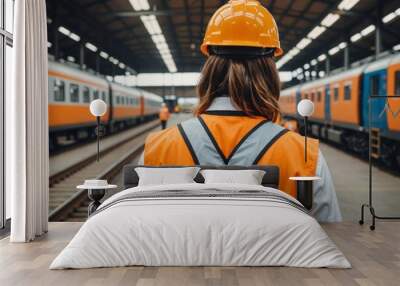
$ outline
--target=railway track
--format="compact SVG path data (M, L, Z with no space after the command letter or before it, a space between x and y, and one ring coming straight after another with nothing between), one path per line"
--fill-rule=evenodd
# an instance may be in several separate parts
M123 166L141 153L144 146L145 139L149 131L159 126L159 121L151 122L137 128L137 131L131 136L107 148L100 153L101 157L99 162L96 161L96 155L91 156L56 174L50 177L49 184L50 188L49 195L49 221L83 221L87 216L88 199L86 190L77 190L76 186L82 183L86 179L94 178L99 179L106 179L110 182L115 176L119 174Z

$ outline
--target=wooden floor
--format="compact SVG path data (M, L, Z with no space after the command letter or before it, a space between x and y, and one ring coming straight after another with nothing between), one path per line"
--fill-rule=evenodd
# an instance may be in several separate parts
M136 267L78 270L48 270L50 263L74 235L80 227L82 223L50 223L50 230L48 234L30 244L10 244L7 238L0 241L0 285L5 286L30 285L28 286L43 285L69 286L82 285L133 285L142 286L165 285L169 286L190 285L225 285L229 286L240 285L246 286L277 285L380 285L385 286L400 285L400 222L379 222L376 232L371 232L367 226L361 226L348 222L339 224L323 225L324 228L353 265L352 269L348 270L328 269L310 269L275 267L148 267Z

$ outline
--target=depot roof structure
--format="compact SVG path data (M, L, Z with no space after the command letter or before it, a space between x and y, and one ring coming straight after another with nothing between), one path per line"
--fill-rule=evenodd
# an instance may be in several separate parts
M215 10L227 1L211 0L47 0L49 35L49 52L57 58L75 62L108 75L115 75L154 72L198 72L205 61L199 50L207 23ZM332 69L395 47L400 43L400 4L398 0L387 0L383 1L369 0L271 0L261 2L269 9L276 19L280 31L281 43L286 55L276 60L280 70L293 71L312 69L326 69L327 62Z

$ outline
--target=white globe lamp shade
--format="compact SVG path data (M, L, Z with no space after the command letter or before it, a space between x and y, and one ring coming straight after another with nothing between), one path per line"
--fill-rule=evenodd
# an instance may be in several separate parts
M100 117L104 115L107 111L107 105L104 101L100 99L95 99L97 100L93 100L90 105L90 111L93 116Z
M297 106L297 110L300 115L304 117L308 117L312 115L314 112L314 105L312 101L308 99L304 99L300 101Z

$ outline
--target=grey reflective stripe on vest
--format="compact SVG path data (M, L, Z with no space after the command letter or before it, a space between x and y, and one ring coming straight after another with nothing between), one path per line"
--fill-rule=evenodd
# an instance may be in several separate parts
M257 164L260 159L274 142L288 130L271 122L265 121L254 128L249 134L245 136L245 140L240 142L240 146L234 149L233 153L225 162L222 154L221 154L215 146L211 138L212 134L208 134L198 118L193 118L180 124L180 130L192 155L199 162L194 162L201 165L252 165Z
M194 118L184 122L180 124L181 128L181 131L184 131L186 138L185 142L191 150L196 155L199 165L211 164L216 165L225 165L225 163L216 149L206 131L203 127L198 118Z

